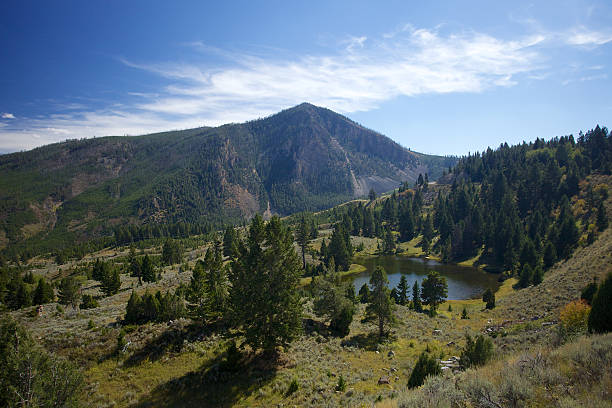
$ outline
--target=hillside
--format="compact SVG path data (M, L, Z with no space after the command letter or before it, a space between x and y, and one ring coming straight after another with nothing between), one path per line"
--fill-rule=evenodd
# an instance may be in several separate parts
M300 211L326 208L355 197L366 195L371 188L378 192L389 191L405 181L413 182L420 173L428 173L433 180L456 161L452 158L427 156L409 151L388 138L327 109L303 104L269 117L241 124L230 124L214 128L201 128L133 137L107 137L63 142L28 151L0 156L0 248L10 247L24 256L60 248L95 237L111 235L118 225L153 225L181 223L200 226L196 231L248 218L259 211L284 215Z

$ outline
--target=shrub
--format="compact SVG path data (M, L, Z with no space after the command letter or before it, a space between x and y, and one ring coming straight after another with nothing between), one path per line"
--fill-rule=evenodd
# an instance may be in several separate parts
M340 376L336 387L336 391L344 392L346 389L346 382L343 376L341 374Z
M408 381L408 387L413 388L421 386L424 382L427 376L435 376L441 374L441 369L436 359L425 352L420 355Z
M491 289L489 287L484 293L482 299L486 304L486 309L493 309L495 306L495 296Z
M295 378L293 378L289 385L288 390L287 388L286 396L288 396L294 393L299 389L299 385L297 379Z
M84 294L82 297L82 303L80 304L80 308L83 309L91 309L99 307L99 303L98 302L92 295Z
M475 341L468 333L466 336L466 345L460 357L460 364L463 369L474 366L479 366L483 365L490 360L493 354L493 344L490 338L480 335L479 334Z
M464 306L463 310L462 311L461 319L469 319L469 318L466 307Z
M560 312L560 320L563 327L568 333L577 333L585 331L587 330L589 313L591 308L584 300L579 300L577 301L573 301L567 304Z

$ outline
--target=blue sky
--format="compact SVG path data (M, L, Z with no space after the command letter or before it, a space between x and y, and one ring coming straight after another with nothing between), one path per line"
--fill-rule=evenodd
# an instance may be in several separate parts
M306 101L335 110L415 151L439 154L465 154L501 144L568 134L592 128L597 124L610 126L612 110L610 67L612 56L612 4L602 1L552 1L548 2L448 1L415 2L403 1L192 1L54 1L4 0L0 5L0 152L23 150L69 138L146 133L206 125L211 126L259 118Z

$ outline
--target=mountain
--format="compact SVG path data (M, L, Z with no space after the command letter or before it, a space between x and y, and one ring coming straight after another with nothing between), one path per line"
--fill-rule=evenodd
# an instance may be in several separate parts
M122 225L152 225L176 223L219 225L247 218L258 212L285 214L329 207L349 199L366 195L370 189L381 192L396 188L404 181L413 182L420 173L429 173L431 180L455 163L455 158L422 155L408 150L388 138L330 110L305 103L263 119L211 128L207 127L132 137L108 137L67 141L42 147L29 151L0 156L0 247L38 245L41 250L53 250L68 244L111 234L114 227Z

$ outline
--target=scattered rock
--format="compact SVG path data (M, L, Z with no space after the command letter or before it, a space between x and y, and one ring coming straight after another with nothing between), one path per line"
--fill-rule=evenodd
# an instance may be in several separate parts
M354 393L354 389L350 388L352 389L347 390L347 392L345 394L346 397L351 397Z
M433 329L433 334L436 335L441 335L442 333L443 332L439 329L435 329L434 331Z
M389 377L385 376L381 376L378 381L378 385L390 384L390 382Z
M391 349L388 353L388 357L394 357L395 355L394 351L392 350Z

